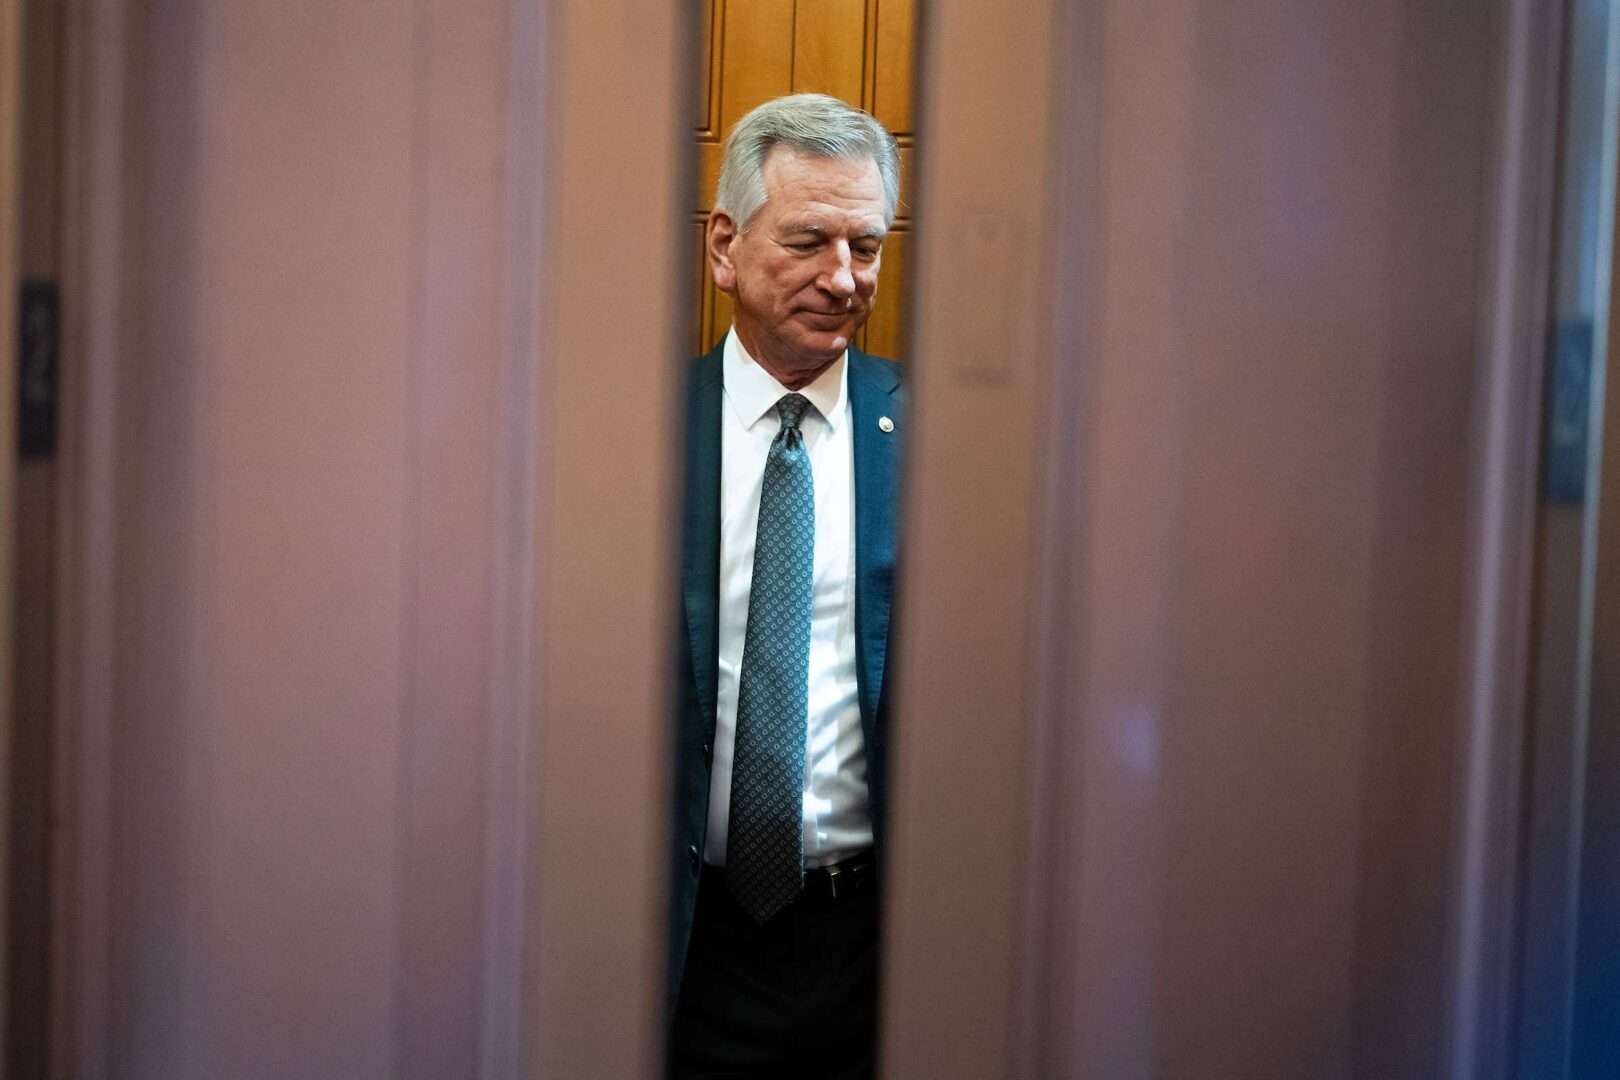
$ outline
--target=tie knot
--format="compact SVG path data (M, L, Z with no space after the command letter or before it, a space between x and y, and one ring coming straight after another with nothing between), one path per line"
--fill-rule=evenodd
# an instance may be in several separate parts
M795 393L789 393L781 398L777 404L783 430L797 430L804 415L810 404L809 400L801 394Z

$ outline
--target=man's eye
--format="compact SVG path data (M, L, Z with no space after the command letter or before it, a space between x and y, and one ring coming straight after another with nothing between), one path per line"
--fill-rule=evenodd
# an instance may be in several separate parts
M880 248L860 248L855 251L855 256L869 261L874 259L878 256Z
M806 252L814 250L818 245L816 241L798 241L794 242L789 242L786 246L793 250Z

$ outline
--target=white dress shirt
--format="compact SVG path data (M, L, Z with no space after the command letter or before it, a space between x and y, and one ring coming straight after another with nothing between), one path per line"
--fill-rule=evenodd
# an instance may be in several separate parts
M853 439L847 384L847 352L801 392L812 404L799 425L809 454L814 485L815 541L808 675L807 735L803 803L803 854L808 867L833 863L872 845L866 760L859 708L856 658ZM738 694L750 596L763 473L768 451L781 426L774 405L789 391L750 357L732 328L723 349L723 388L717 708L705 858L710 865L725 865Z

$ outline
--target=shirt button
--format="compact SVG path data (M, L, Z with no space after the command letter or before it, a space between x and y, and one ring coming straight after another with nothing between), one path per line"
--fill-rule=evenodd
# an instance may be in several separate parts
M712 765L712 743L704 743L702 749L703 759L706 765Z
M699 871L701 862L700 854L696 845L690 845L688 851L690 868L694 874Z

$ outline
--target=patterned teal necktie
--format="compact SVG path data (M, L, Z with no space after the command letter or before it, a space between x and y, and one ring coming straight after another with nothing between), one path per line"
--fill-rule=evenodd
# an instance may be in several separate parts
M808 697L808 665L814 549L814 486L808 454L799 425L810 402L795 392L777 402L782 427L768 450L763 476L751 590L739 686L727 849L727 878L734 897L761 924L797 897L802 885L802 801Z

